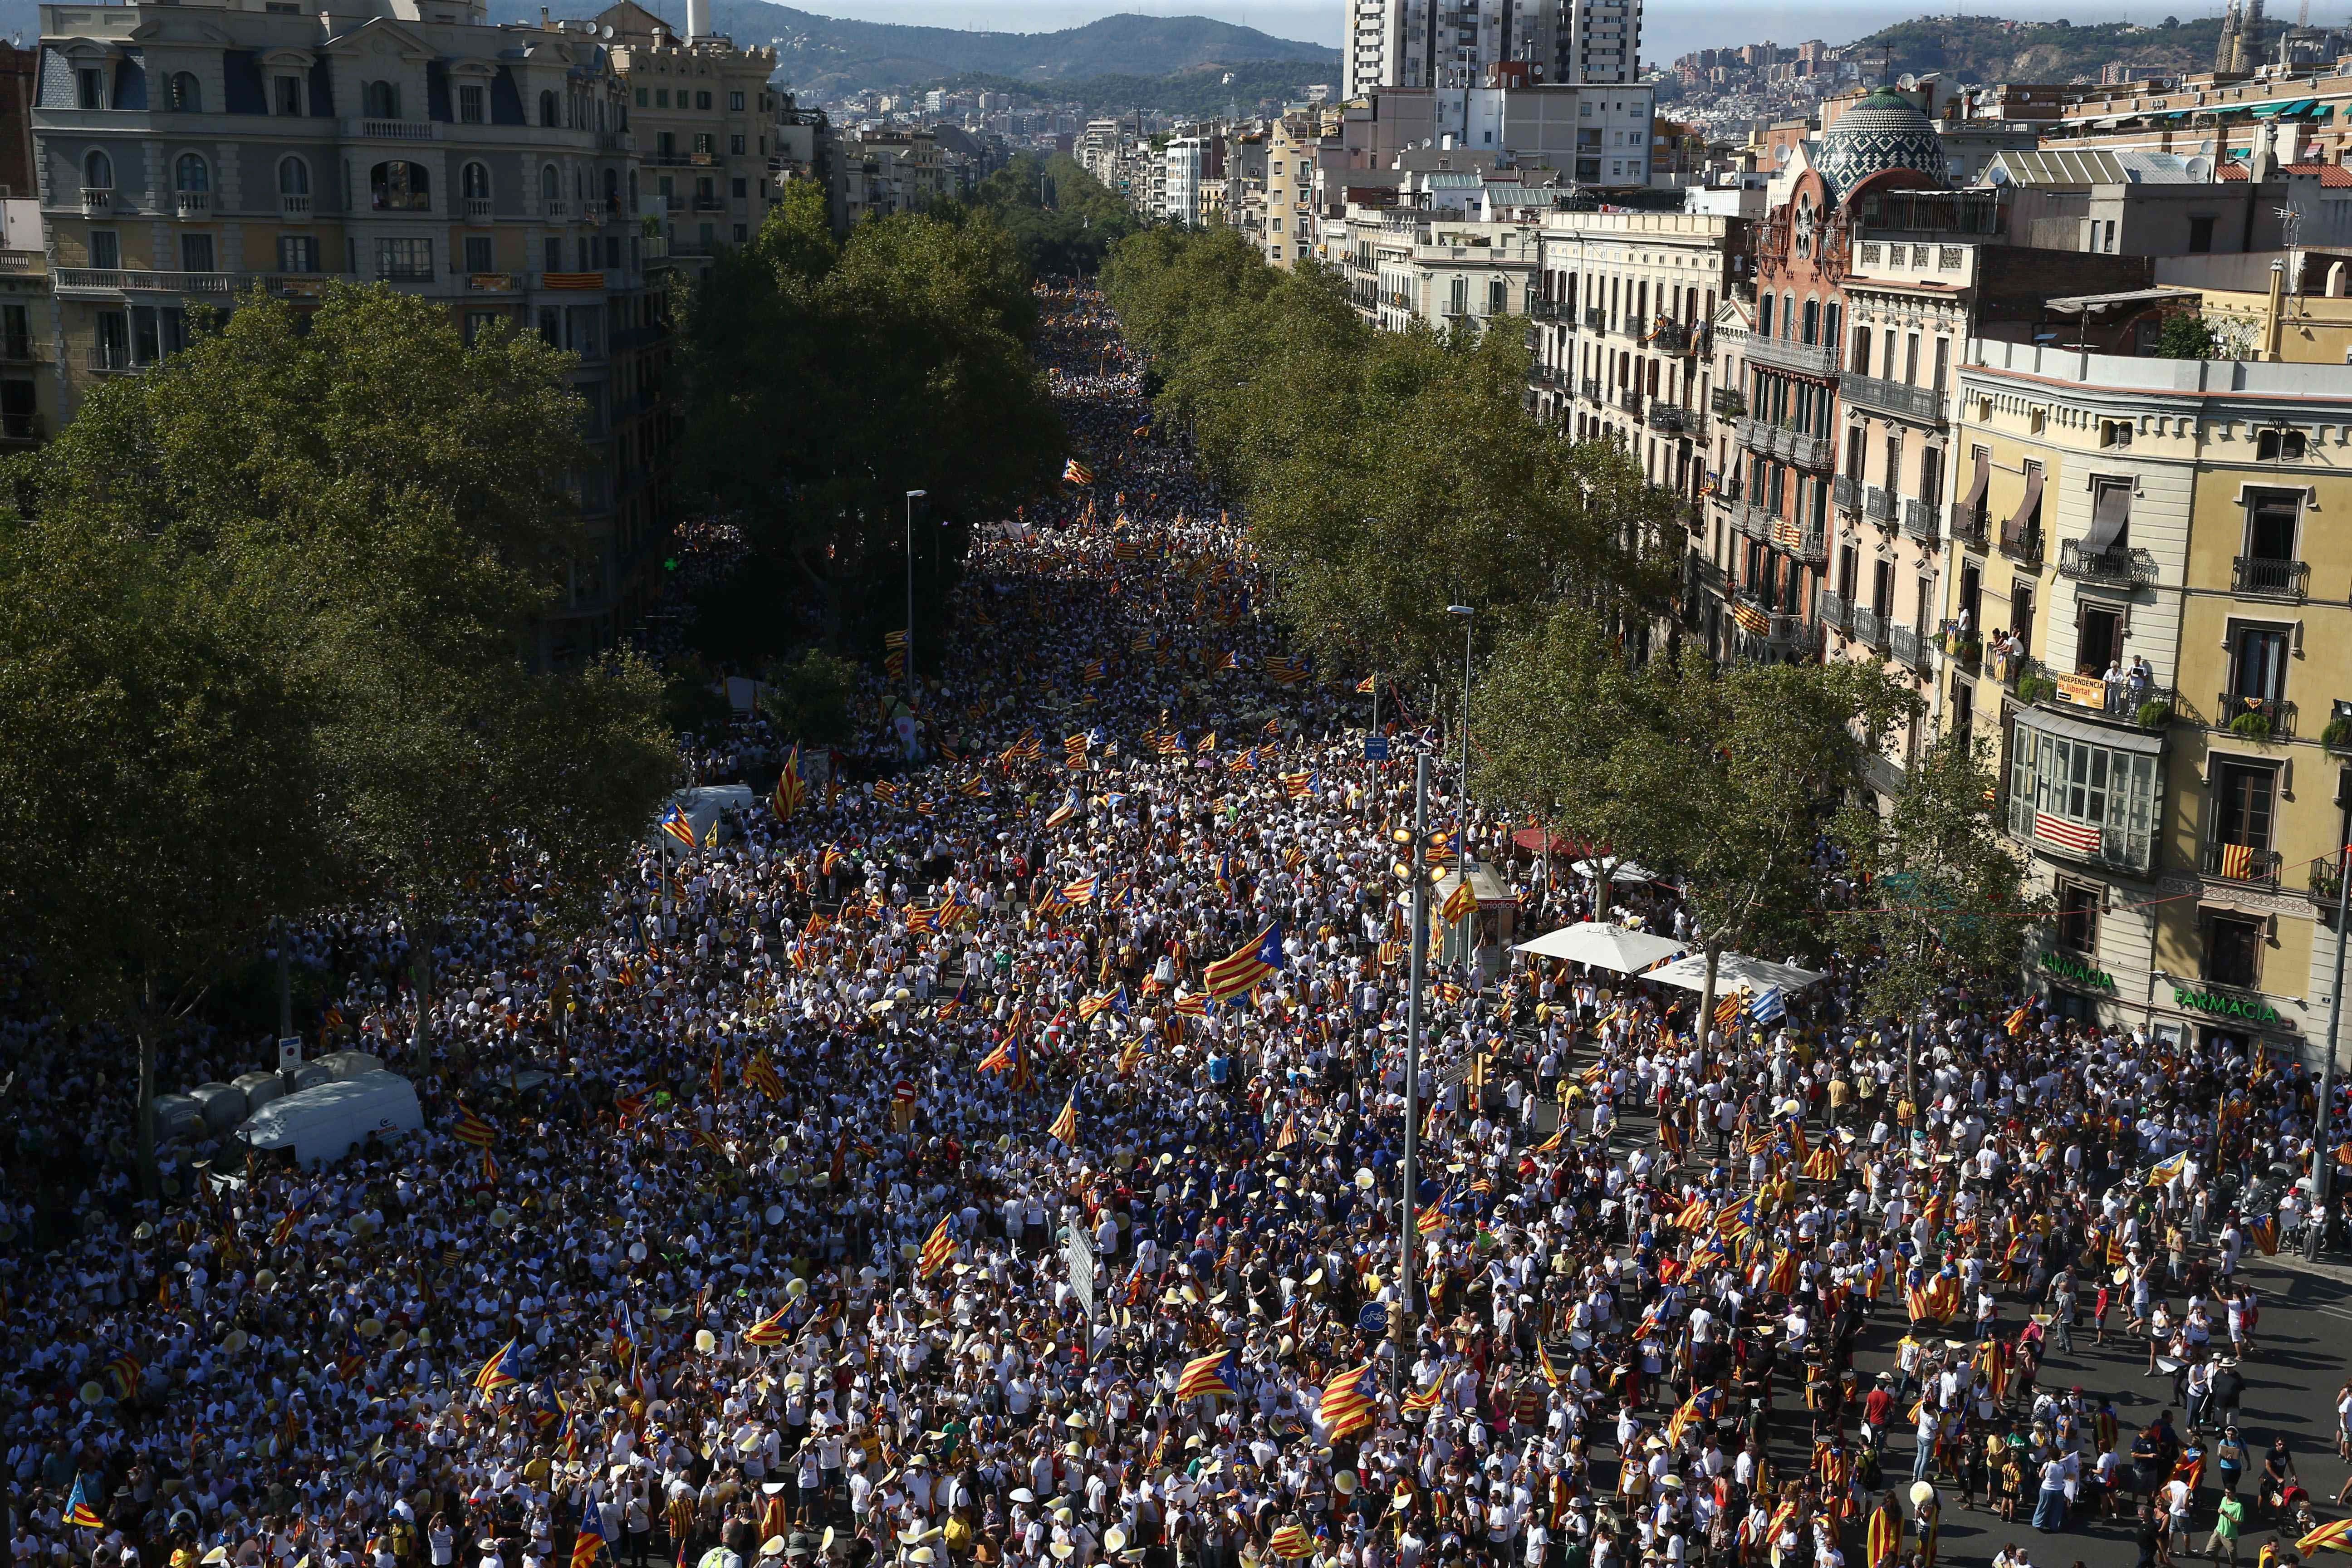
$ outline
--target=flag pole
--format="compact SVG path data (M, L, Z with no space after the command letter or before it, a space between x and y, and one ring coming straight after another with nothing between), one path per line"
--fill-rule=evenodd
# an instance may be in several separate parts
M1417 1165L1422 1012L1428 919L1426 868L1428 755L1424 750L1416 755L1413 842L1406 858L1412 872L1412 925L1410 941L1403 1150L1401 1169L1401 1233L1397 1305L1391 1328L1394 1343L1392 1379L1400 1390L1407 1359L1415 1342L1414 1323L1418 1236Z
M2338 886L2333 989L2316 1110L2313 1172L2313 1206L2306 1256L2315 1260L2322 1251L2327 1223L2326 1205L2333 1157L2333 1092L2347 954L2347 914L2352 909L2352 800L2346 800L2339 833Z

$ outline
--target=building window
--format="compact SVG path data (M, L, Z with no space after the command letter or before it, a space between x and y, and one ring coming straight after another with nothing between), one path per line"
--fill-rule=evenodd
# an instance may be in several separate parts
M2273 462L2301 461L2305 457L2306 442L2304 433L2296 430L2274 428L2262 430L2257 434L2258 460Z
M373 166L370 175L371 208L379 211L430 211L429 173L425 165L395 159Z
M102 69L86 68L76 70L76 108L83 110L100 110L107 107L105 93L105 75Z
M740 156L746 153L746 138L740 134L730 134L729 151L730 155Z
M379 238L376 243L376 274L379 279L429 279L434 276L430 239L407 239Z
M281 196L306 197L310 194L310 183L307 163L299 157L286 157L278 165L278 187Z
M397 85L388 81L378 80L365 83L362 89L363 115L368 118L381 120L396 120L400 118L400 97Z
M2261 955L2264 943L2264 922L2256 918L2210 910L2205 912L2205 949L2202 978L2210 983L2250 990L2260 988Z
M709 91L698 91L697 95L697 108L702 110L709 110L712 106L712 97Z
M560 111L557 95L552 90L543 90L540 96L540 125L543 128L554 128L560 125Z
M745 94L739 90L730 91L729 100L730 111L742 111L745 108Z
M2291 655L2291 634L2285 627L2241 626L2235 627L2231 645L2231 662L2229 712L2221 717L2224 723L2241 712L2263 712L2276 723L2278 706L2284 702L2287 667Z
M302 79L298 76L279 75L272 78L273 113L282 117L300 117L303 111Z
M315 273L320 270L318 243L315 237L305 236L280 236L277 241L278 270L289 273Z
M202 194L209 191L209 165L202 156L193 153L183 153L176 161L174 166L174 187L177 192L186 194Z
M2210 216L2190 216L2188 222L2188 252L2193 254L2211 253L2216 219Z
M458 119L461 123L480 124L487 122L487 91L484 85L477 83L460 84L457 89L457 104Z
M465 268L469 273L487 273L494 270L493 241L489 236L468 236L464 239Z
M2135 429L2129 420L2105 420L2100 424L2100 444L2103 448L2128 447L2132 443Z
M119 235L112 230L92 230L89 237L90 266L102 270L118 270L121 266Z
M461 194L467 201L487 202L490 199L490 184L486 164L478 162L468 162L461 168Z
M2098 886L2060 878L2057 884L2056 942L2061 950L2088 957L2095 955L2099 916L2103 900L2103 889Z
M561 184L557 170L552 164L542 165L540 183L541 202L551 205L561 200Z
M215 255L214 237L211 234L186 232L180 235L181 270L193 273L208 273L215 270Z
M85 188L100 191L111 191L114 182L110 158L103 151L93 151L86 155L83 165L83 178Z
M2008 826L2013 835L2144 874L2150 868L2158 773L2157 754L2098 743L2033 728L2020 717L2011 749Z
M174 112L200 112L202 108L201 88L197 79L192 72L172 73L167 81L167 106Z

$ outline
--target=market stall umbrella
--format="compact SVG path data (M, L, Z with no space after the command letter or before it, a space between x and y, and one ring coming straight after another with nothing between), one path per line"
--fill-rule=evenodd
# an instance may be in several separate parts
M1606 922L1587 921L1552 931L1517 947L1517 952L1538 957L1568 960L1622 973L1638 973L1663 961L1679 956L1686 950L1684 942Z
M1716 992L1719 997L1743 986L1759 994L1776 988L1790 995L1821 980L1822 973L1729 952L1719 955ZM1706 990L1706 963L1704 953L1693 953L1641 977L1697 993Z
M1655 880L1654 875L1633 861L1628 860L1618 863L1610 872L1611 881L1621 884L1630 884ZM1570 868L1579 875L1590 879L1597 878L1601 873L1602 862L1589 858L1575 861Z
M1512 835L1512 841L1517 847L1538 854L1563 855L1578 853L1584 847L1579 841L1557 833L1548 834L1540 826L1518 828Z

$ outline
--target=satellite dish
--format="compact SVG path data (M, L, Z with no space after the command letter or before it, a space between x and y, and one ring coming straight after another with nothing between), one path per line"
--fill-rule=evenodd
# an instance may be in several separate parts
M2186 163L2186 171L2190 183L2210 183L2213 177L2214 166L2211 159L2201 156L2189 158Z
M615 37L615 29L612 25L607 24L601 26L600 34L603 38L609 40Z
M1915 74L1906 72L1898 77L1896 86L1905 90L1915 90L1918 84Z
M1984 176L1985 182L1988 185L2000 186L2011 183L2011 176L2004 165L1996 163L1986 170Z

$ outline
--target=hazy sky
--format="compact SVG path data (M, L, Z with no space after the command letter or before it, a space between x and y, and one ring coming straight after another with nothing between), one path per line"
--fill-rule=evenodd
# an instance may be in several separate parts
M788 0L817 13L876 21L1021 31L1057 30L1121 10L1165 16L1205 15L1287 37L1337 45L1342 33L1342 0ZM1867 34L1906 14L1890 5L1853 4L1782 5L1743 0L1712 4L1685 0L1647 0L1643 57L1656 63L1694 48L1771 39L1788 44L1816 37L1839 44ZM2168 12L2185 19L2221 13L2221 5L2205 0L2144 5L2051 0L2001 10L2000 14L2040 20L2063 16L2077 22L2126 19L2155 21Z

